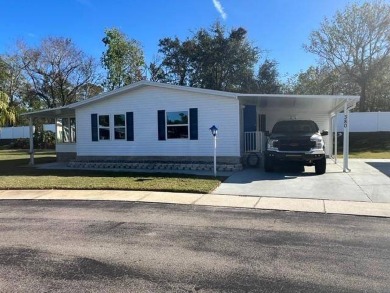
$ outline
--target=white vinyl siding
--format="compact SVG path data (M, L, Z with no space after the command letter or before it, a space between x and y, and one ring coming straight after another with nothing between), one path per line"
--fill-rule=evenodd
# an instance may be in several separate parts
M237 99L170 89L159 88L151 86L142 88L105 99L76 109L77 129L77 155L82 156L213 156L213 138L209 130L212 125L216 125L219 129L218 136L218 145L217 152L218 156L240 156L239 135L239 103ZM91 114L96 113L100 115L113 115L128 111L134 112L134 141L130 143L125 140L114 140L102 142L92 142L91 133ZM187 111L191 108L198 108L198 140L180 139L170 139L158 141L158 132L157 111L176 112Z

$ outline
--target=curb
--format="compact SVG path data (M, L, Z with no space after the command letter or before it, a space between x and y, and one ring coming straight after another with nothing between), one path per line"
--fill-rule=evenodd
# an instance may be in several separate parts
M75 201L79 200L88 201L116 201L137 202L158 203L221 207L287 211L300 212L305 212L329 214L336 214L377 217L390 218L390 203L355 202L349 201L337 201L317 199L282 198L272 197L252 197L228 195L210 194L177 193L163 192L137 191L88 190L0 190L0 200L62 200Z

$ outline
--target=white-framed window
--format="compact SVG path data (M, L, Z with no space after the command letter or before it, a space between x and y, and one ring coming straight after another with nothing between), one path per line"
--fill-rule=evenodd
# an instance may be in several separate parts
M69 119L70 125L70 142L75 143L76 141L76 120L74 117Z
M114 117L114 139L117 140L125 140L126 138L126 115L124 114L115 114Z
M75 143L76 141L76 119L73 117L65 117L61 118L57 118L56 121L56 134L57 142L60 143Z
M178 111L174 112L166 112L166 123L167 139L188 139L189 135L189 118L188 111Z
M98 126L99 140L110 140L110 115L99 115L98 118Z

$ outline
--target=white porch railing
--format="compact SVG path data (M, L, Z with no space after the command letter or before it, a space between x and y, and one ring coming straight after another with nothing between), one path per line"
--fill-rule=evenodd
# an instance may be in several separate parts
M256 131L252 132L244 132L244 151L247 152L263 152L265 148L265 144L266 140L264 132Z

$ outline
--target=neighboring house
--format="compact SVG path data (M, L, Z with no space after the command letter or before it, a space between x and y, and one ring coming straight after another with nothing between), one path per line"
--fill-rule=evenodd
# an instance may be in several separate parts
M59 108L39 111L24 114L30 119L31 128L35 117L51 117L56 119L56 131L57 137L56 152L59 161L128 161L191 162L211 162L213 157L213 138L209 130L212 125L219 127L218 135L217 160L218 164L240 164L244 155L249 152L261 152L264 146L264 132L271 129L275 122L282 119L311 119L316 121L321 129L333 129L332 118L346 107L353 107L359 98L355 96L311 96L243 94L195 88L145 81L141 81L116 90L98 95L98 96ZM333 140L331 134L328 142L329 146Z

